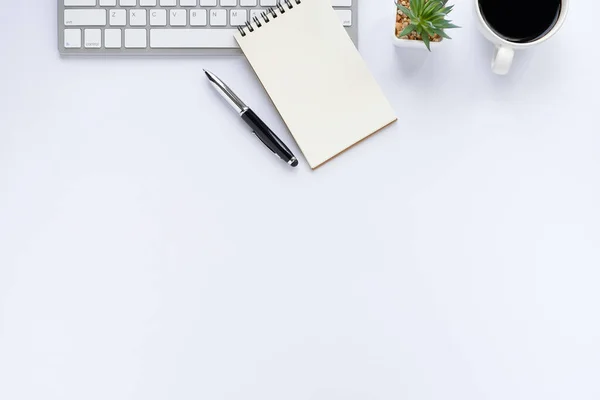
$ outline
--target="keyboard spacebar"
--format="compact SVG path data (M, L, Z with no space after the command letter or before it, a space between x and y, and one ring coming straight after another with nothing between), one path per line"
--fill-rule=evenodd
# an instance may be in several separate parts
M237 42L234 38L234 33L238 30L234 29L150 29L150 47L155 48L238 48Z

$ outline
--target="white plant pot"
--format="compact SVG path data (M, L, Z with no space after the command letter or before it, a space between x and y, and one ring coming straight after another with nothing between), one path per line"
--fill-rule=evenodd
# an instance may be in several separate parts
M394 28L394 32L392 38L393 42L395 46L403 48L420 49L425 51L429 51L423 42L424 41L418 40L414 40L400 39L395 36L395 25ZM431 51L436 51L434 50L439 47L443 44L444 40L443 38L440 42L430 42Z

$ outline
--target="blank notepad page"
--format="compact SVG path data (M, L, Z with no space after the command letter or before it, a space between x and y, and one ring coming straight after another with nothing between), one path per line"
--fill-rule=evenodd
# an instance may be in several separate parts
M299 146L309 164L313 169L396 120L395 114L330 5L330 0L301 0L300 5L291 0L292 8L282 2L284 13L275 7L274 12L277 17L270 13L268 23L260 17L261 27L252 22L253 32L245 28L245 35L236 32L235 37L248 60Z

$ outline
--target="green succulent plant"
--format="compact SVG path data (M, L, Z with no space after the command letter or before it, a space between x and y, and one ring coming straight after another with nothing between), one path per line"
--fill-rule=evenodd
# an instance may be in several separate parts
M446 6L448 0L409 0L410 8L405 7L397 0L396 3L398 9L410 19L410 23L399 33L399 37L409 35L412 31L420 35L427 49L431 51L430 44L431 40L436 34L447 39L452 39L445 33L445 29L461 28L451 23L453 22L446 19L447 15L453 10L454 5Z

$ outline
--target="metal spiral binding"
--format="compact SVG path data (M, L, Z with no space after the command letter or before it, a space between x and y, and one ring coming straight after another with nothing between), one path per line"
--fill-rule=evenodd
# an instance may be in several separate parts
M262 20L266 23L270 23L270 16L273 18L277 18L279 14L275 11L278 10L280 14L284 14L286 12L286 8L282 5L281 1L278 1L276 7L271 7L261 13ZM262 27L262 23L257 16L253 16L251 21L249 20L245 22L245 26L249 32L254 32L255 29ZM283 0L288 9L294 9L294 4L301 4L302 0ZM241 35L246 37L247 33L244 29L244 26L238 26L237 28ZM251 25L254 21L255 26Z

